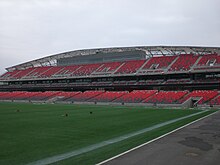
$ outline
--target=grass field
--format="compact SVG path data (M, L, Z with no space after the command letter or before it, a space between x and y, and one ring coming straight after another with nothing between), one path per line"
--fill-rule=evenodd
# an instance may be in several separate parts
M123 107L101 106L77 105L51 105L29 104L7 103L0 103L0 164L7 165L7 164L14 165L25 164L48 157L79 149L87 146L127 134L153 125L198 112L198 110L184 110L162 109L152 109L141 107ZM82 154L53 164L94 164L131 148L161 135L196 119L211 113L214 111L209 111L162 127L140 135L103 147L87 153ZM64 116L68 113L68 117Z

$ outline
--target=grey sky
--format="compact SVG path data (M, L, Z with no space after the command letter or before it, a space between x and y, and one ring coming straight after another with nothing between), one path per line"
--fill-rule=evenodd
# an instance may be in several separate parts
M0 0L0 73L4 73L4 68L10 66L52 54L72 50L88 48L110 47L144 45L179 45L212 46L220 46L220 0Z

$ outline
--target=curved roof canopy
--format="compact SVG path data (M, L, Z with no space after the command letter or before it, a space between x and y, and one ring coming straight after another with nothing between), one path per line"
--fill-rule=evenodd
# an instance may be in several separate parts
M60 59L69 57L82 56L87 56L96 54L100 52L105 53L109 53L128 51L132 51L141 50L145 52L147 57L148 55L149 57L163 55L165 56L168 55L189 54L187 53L200 54L209 54L216 53L220 54L220 47L203 47L183 46L140 46L136 47L129 47L109 48L88 49L80 50L78 50L66 52L48 56L20 64L6 68L7 71L11 71L20 69L24 69L39 66L56 66L57 64L57 60Z

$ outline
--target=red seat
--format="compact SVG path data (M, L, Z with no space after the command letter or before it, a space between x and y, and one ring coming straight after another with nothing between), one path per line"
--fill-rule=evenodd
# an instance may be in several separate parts
M156 90L135 90L129 93L127 93L121 97L120 97L115 100L114 101L114 102L129 103L138 103L142 101L152 95L158 91Z
M145 100L142 102L149 103L165 104L170 104L177 103L177 99L178 100L188 93L188 91L161 91L159 92Z
M90 99L89 101L92 102L110 102L126 94L128 92L126 91L107 91L103 93L102 94Z
M37 94L30 97L29 96L29 100L40 101L45 101L53 97L54 97L60 93L60 91L48 91L44 92L37 92Z
M178 58L175 56L162 56L160 57L153 57L149 59L147 63L143 66L142 70L153 70L157 71L158 69L161 70L165 69L172 63L175 58Z
M82 92L76 95L72 96L65 100L66 101L85 101L89 100L89 99L97 96L98 95L102 94L104 91L84 91L86 92Z
M169 70L170 71L186 71L190 70L193 65L193 63L194 65L199 56L190 54L186 54L184 55L179 55L178 59L175 62L171 67Z
M205 90L197 90L192 92L182 99L177 102L182 103L187 100L191 97L194 98L192 97L196 98L199 98L198 104L202 104L207 103L212 99L218 95L218 92L217 91Z
M213 105L220 105L220 95L218 96L214 99L210 101L210 104Z
M127 74L136 73L139 68L140 70L140 67L144 64L145 60L133 60L135 61L130 61L124 62L123 66L117 70L118 71L114 74Z
M109 63L102 63L101 66L92 74L110 74L117 70L123 63L124 62L111 62Z
M13 92L1 92L0 95L0 100L13 100L17 98L18 96L24 94L22 93L26 93L22 91L15 91Z

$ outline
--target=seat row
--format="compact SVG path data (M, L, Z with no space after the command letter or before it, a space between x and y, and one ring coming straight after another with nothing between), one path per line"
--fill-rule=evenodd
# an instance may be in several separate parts
M0 100L17 100L40 101L46 101L51 100L55 101L76 102L74 101L83 102L103 102L126 103L140 103L163 104L181 104L187 101L191 98L197 101L198 104L207 104L220 105L220 96L218 91L204 90L197 90L192 92L186 91L168 91L146 90L135 90L130 92L126 91L95 91L75 92L77 91L71 92L56 91L36 92L26 92L22 91L8 92L0 92Z
M186 55L171 56L167 56L153 57L146 60L138 60L119 62L100 63L94 64L89 64L66 66L53 66L35 67L22 70L16 70L11 72L7 72L0 77L2 79L22 79L43 78L65 77L86 76L98 75L117 74L130 74L139 73L162 72L166 71L171 72L183 71L187 71L193 68L196 70L215 68L220 68L220 55L215 54L207 55L200 56L191 54L184 54Z

